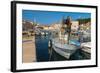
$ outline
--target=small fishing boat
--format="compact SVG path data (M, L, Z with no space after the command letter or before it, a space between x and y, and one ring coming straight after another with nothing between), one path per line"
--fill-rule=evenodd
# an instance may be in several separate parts
M64 44L63 42L63 45L61 41L57 39L53 39L52 42L53 45L52 46L55 52L64 57L67 59L69 59L72 54L75 53L76 50L80 48L79 47L73 44L65 44L67 43Z
M84 42L86 43L81 43L82 50L87 53L91 53L91 42Z
M43 32L41 32L41 35L45 35L45 33Z
M76 41L75 40L73 41L73 40L70 40L70 33L71 31L70 30L71 30L71 24L72 24L71 21L69 17L67 19L65 23L62 22L61 26L59 27L59 31L58 31L58 37L57 37L57 34L55 34L56 35L56 37L54 37L51 39L52 40L52 47L54 51L60 55L66 58L66 59L69 59L72 54L75 53L76 50L79 49L80 43L78 41ZM67 25L67 27L64 27L64 26ZM53 32L53 36L54 36L54 32ZM64 21L63 19L62 21ZM64 25L64 24L66 24ZM67 29L67 30L66 29ZM57 33L57 32L56 33Z

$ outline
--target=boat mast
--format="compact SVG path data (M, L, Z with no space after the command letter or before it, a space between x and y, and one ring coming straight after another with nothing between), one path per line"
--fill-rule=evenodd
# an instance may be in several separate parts
M71 23L72 25L71 21L71 17L69 16L68 16L65 23L67 26L66 30L67 28L66 32L67 30L68 36L68 45L69 43L70 36L71 30Z

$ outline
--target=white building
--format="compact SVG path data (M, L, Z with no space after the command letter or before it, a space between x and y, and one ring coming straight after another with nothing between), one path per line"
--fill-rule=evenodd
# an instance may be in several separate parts
M78 31L79 26L79 22L77 21L72 21L71 30L74 31Z
M60 30L61 28L61 24L53 24L48 28L51 30Z

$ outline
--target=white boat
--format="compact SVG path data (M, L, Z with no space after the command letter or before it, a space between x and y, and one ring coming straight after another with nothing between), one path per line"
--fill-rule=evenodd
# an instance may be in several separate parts
M85 52L90 53L91 53L91 42L84 42L86 43L81 43L82 50Z
M72 44L62 44L61 40L60 42L59 39L53 39L52 42L52 46L55 52L64 57L67 59L69 59L72 54L76 52L75 51L79 48L78 47Z
M47 31L45 34L48 35Z
M45 35L45 33L43 32L41 32L41 35Z
M78 47L74 42L70 41L69 43L70 38L69 40L70 36L69 38L70 34L70 32L71 28L70 26L72 23L71 24L71 19L68 17L66 21L67 21L67 25L63 23L65 22L62 22L65 20L62 20L61 26L57 27L59 28L57 32L58 32L58 38L57 36L52 38L52 46L55 52L64 57L67 59L69 59L72 54L76 52L77 49L79 49L79 45ZM57 34L52 33L53 35L53 36ZM65 25L66 25L66 26L65 27ZM66 31L66 29L67 29L67 30Z

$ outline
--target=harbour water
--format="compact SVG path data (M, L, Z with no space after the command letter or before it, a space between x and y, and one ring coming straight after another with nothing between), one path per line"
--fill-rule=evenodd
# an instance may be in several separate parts
M35 40L36 46L36 53L37 61L39 62L44 61L48 61L49 60L49 56L48 47L49 36L36 36L35 38L36 42Z
M47 36L36 36L35 39L36 50L36 54L37 62L43 62L47 61L45 62L50 61L58 61L71 60L79 60L90 59L90 54L85 53L85 52L80 49L76 50L76 52L75 53L71 55L70 59L67 59L57 53L51 48L52 50L52 54L50 58L50 55L49 50L48 43L50 39L50 35L45 35Z

